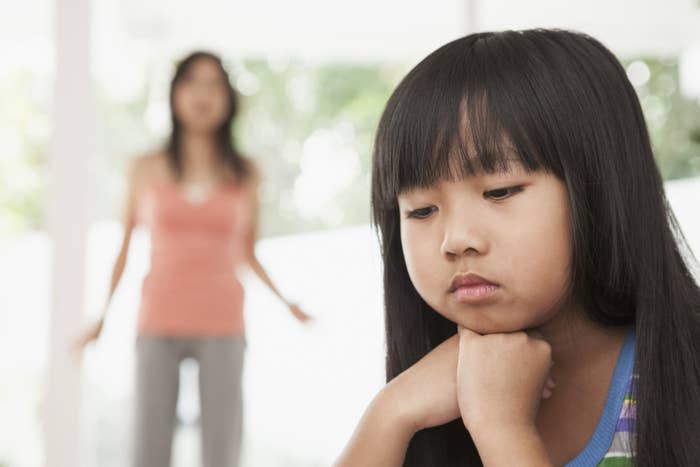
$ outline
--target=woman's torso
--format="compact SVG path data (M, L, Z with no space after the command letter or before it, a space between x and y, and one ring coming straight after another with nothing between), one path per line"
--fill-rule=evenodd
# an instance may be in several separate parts
M137 198L137 219L151 234L151 260L150 269L143 282L138 324L138 334L177 336L206 336L241 335L244 331L242 311L243 303L243 289L236 276L236 266L244 259L250 214L245 190L238 184L231 181L219 183L207 193L202 200L195 202L186 198L179 184L161 173L152 174L142 185Z

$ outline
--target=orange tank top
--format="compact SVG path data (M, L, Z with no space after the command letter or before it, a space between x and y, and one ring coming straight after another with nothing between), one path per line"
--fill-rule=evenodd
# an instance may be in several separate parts
M244 191L237 186L227 184L213 190L205 200L195 204L185 198L174 182L161 181L152 184L144 192L139 201L138 213L139 221L151 231L151 260L150 269L143 282L138 323L138 334L192 337L240 335L244 334L243 311L244 291L236 275L236 267L243 258L246 233L250 219Z

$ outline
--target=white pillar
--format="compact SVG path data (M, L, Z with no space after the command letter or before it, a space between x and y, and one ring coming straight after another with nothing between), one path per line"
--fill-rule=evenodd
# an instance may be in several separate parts
M86 165L91 146L90 113L89 21L90 17L89 0L55 0L55 45L54 130L48 163L47 224L52 243L51 276L52 286L49 335L48 376L48 390L44 405L45 467L76 467L80 465L80 436L79 429L80 385L79 362L68 350L82 322L84 302L85 244L87 222L86 197L89 196Z

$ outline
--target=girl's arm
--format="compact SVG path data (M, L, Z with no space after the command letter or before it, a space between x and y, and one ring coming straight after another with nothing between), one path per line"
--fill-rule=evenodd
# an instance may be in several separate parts
M458 336L454 335L443 342L415 364L396 377L382 389L369 406L335 467L357 467L402 466L409 441L418 430L444 424L458 418L460 414L457 399L456 374L458 350Z
M519 335L491 337L484 342L479 341L474 333L468 334L460 327L460 333L450 337L384 387L369 406L335 467L402 466L410 438L419 430L445 424L461 416L485 466L527 466L548 467L552 465L533 422L540 398L549 398L552 392L541 384L547 374L550 355L548 345L541 340L526 339L523 332ZM518 358L511 356L516 351Z
M408 445L415 432L409 421L402 420L397 407L391 408L392 398L386 391L382 391L372 402L366 411L345 450L334 467L385 467L402 466ZM536 429L520 429L513 427L507 429L502 428L485 431L492 436L482 436L474 440L484 466L551 467L549 457Z
M485 430L481 433L470 432L484 466L510 466L515 465L525 467L553 467L545 447L535 426L518 427L514 426L506 427L500 426Z
M250 214L249 229L246 236L246 261L254 272L265 285L287 306L294 317L303 322L311 319L297 305L286 300L275 285L258 259L255 253L255 246L257 239L257 227L259 212L258 190L260 182L260 178L259 173L253 164L250 164L251 170L251 175L247 185Z
M101 333L106 315L113 296L117 288L126 265L132 235L136 222L136 205L138 188L143 174L145 162L147 156L138 158L130 164L127 180L127 193L122 216L122 221L124 229L122 241L112 272L108 296L99 319L88 327L78 339L75 346L78 351L81 351L91 342L98 339Z
M387 467L402 466L408 445L415 432L410 422L401 418L399 407L392 406L398 399L391 395L391 384L377 395L366 410L346 448L336 463L334 467Z

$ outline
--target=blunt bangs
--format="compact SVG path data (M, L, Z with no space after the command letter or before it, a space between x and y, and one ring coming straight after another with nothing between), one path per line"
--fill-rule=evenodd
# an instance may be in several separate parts
M578 157L576 140L587 135L576 135L576 120L597 118L592 105L587 108L583 100L588 92L577 92L578 85L586 86L586 81L557 65L557 60L520 32L511 31L496 35L487 33L472 35L446 44L418 64L401 82L389 100L379 125L375 141L373 199L374 209L394 209L398 194L416 187L425 188L443 180L455 180L482 172L490 173L508 170L508 161L517 160L526 171L545 170L565 179L562 158ZM550 49L562 46L551 39Z

